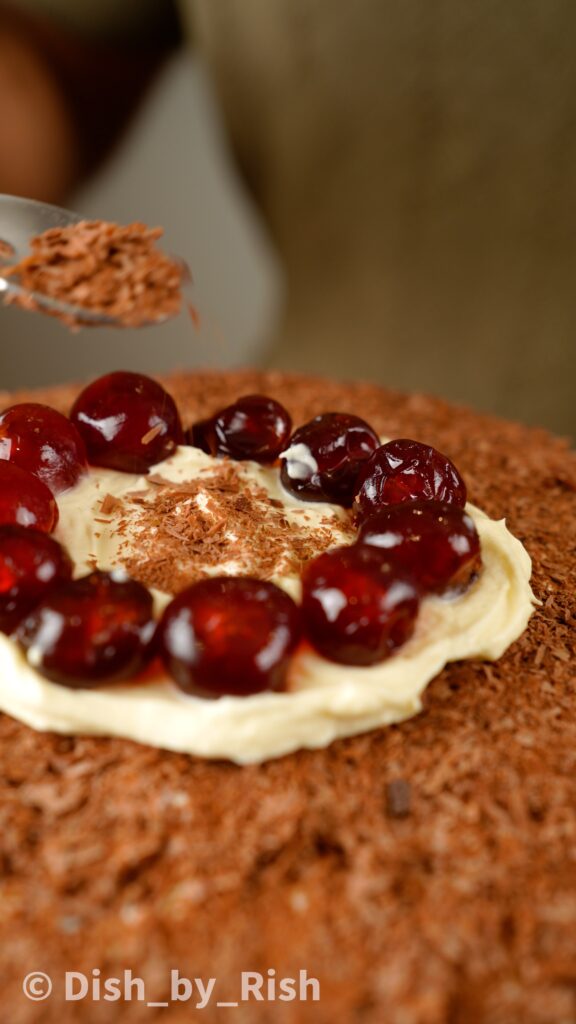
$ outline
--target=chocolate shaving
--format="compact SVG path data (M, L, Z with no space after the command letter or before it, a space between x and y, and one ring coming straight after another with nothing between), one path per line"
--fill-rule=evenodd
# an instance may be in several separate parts
M143 445L147 445L153 441L163 430L163 424L157 424L141 437L141 442Z
M100 512L104 515L108 515L117 511L122 507L122 501L115 496L109 493L107 493L102 500L100 504Z

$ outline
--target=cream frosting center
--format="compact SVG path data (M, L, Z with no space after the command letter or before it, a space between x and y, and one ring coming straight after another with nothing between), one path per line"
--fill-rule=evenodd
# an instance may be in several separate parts
M240 763L258 762L302 748L324 747L335 739L407 719L421 710L423 690L447 662L465 658L497 659L524 630L536 603L530 587L531 562L527 552L502 521L492 521L480 509L467 506L481 537L483 571L467 592L456 599L425 598L412 639L389 660L363 669L330 663L304 645L292 659L286 692L260 694L244 698L224 697L213 701L187 696L163 675L149 681L73 690L48 681L36 672L14 641L0 634L0 708L37 729L69 733L122 736L160 747L207 757L224 757ZM68 547L79 576L93 568L126 568L140 552L153 553L155 535L150 530L145 501L152 501L165 484L109 470L93 470L77 487L59 498L60 520L56 536ZM314 553L354 539L348 514L337 506L296 501L281 488L278 471L248 462L233 464L241 482L286 523L269 567L269 577L299 600L299 577L290 538L313 538ZM194 480L194 493L184 497L181 514L171 505L171 515L211 514L210 480L222 464L194 448L180 448L174 456L155 468L153 478L179 487ZM250 550L239 547L232 526L222 523L223 563L202 566L200 556L194 569L204 575L223 572L250 574ZM152 587L158 611L171 599L166 589ZM119 531L119 505L127 501L132 515Z

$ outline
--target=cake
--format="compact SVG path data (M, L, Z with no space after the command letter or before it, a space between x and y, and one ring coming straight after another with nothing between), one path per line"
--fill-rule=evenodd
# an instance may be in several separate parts
M219 979L203 1014L208 1021L223 1019L216 1002L238 1000L241 972L259 972L277 999L241 1002L235 1013L245 1021L395 1021L413 1024L576 1020L573 938L576 914L573 853L576 834L572 777L576 760L573 717L574 533L576 462L565 443L545 433L486 417L420 395L402 396L373 387L271 373L179 374L164 380L188 425L246 393L264 393L286 404L296 424L329 409L362 414L384 437L417 436L450 454L467 479L471 500L495 518L505 517L534 560L533 586L542 604L519 641L496 663L460 662L448 666L426 690L424 713L407 722L247 768L175 754L117 739L73 738L35 732L2 715L4 883L0 966L5 977L4 1001L13 1021L150 1020L148 1003L170 1000L171 970L189 979ZM103 978L124 978L127 970L146 981L146 997L103 1001ZM42 401L67 412L78 389L67 387L0 397L2 407L19 400ZM280 979L299 978L302 970L318 982L321 999L281 1000ZM42 970L53 979L53 994L44 1002L28 1001L21 991L24 976ZM86 978L86 997L66 1001L63 976L68 970ZM199 995L173 1003L163 1011L171 1021L188 1020Z

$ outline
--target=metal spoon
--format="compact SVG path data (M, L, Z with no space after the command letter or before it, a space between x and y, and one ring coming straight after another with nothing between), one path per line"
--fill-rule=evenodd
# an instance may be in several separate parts
M116 318L103 313L60 301L41 293L24 288L19 283L17 277L3 276L1 268L17 263L28 255L30 239L51 228L64 228L86 219L71 211L37 201L9 195L0 194L0 304L5 294L19 295L30 299L48 312L60 313L71 316L76 321L92 325L113 326L119 324ZM157 324L163 321L165 317L152 321ZM183 284L187 283L185 274Z

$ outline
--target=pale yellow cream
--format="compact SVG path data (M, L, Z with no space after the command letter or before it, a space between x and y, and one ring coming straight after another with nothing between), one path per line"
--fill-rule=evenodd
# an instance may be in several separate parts
M504 520L494 521L472 506L467 506L480 534L484 568L479 578L466 594L456 599L427 598L422 605L414 635L408 643L388 661L364 669L333 664L305 647L294 656L289 675L289 691L209 701L187 696L164 676L138 686L117 684L92 690L73 690L47 681L30 666L14 642L0 634L0 708L36 729L75 734L117 735L159 747L209 757L224 757L241 764L258 762L302 748L324 747L333 740L406 719L421 710L421 693L447 662L467 658L497 659L524 630L536 603L530 587L531 561L522 544L507 530ZM106 471L92 471L82 483L59 499L61 517L57 536L69 549L79 576L91 568L93 557L103 570L121 566L119 540L104 523L95 523L103 496L146 490L146 478ZM346 516L338 506L298 502L282 490L277 471L242 462L240 471L285 504L287 517L315 526L329 517L335 544L351 542ZM176 482L211 474L214 460L195 449L183 448L154 471ZM300 587L297 577L284 575L281 556L273 578L298 600ZM166 604L169 596L155 591L157 608ZM228 563L213 571L234 571L236 565Z
M93 468L88 475L72 490L59 498L60 519L55 536L67 547L76 568L76 575L82 575L92 569L94 559L100 568L122 567L122 559L130 546L130 537L114 533L113 527L102 522L101 504L107 494L120 498L135 492L142 494L148 491L153 499L158 490L149 484L146 477ZM281 485L278 470L249 462L234 463L237 473L250 484L267 492L270 498L282 502L285 519L297 526L312 530L328 525L333 538L331 546L350 543L354 536L349 517L342 508L324 503L302 503L287 493ZM154 474L176 484L210 477L219 463L210 456L193 447L180 447L175 455L154 467ZM279 556L271 581L283 587L297 600L300 596L300 578L287 570L288 538L283 558ZM133 538L132 553L141 549L142 543L153 550L154 538L148 525L144 536L138 535L145 518L142 510L132 505L130 512ZM246 551L242 565L233 560L221 562L218 566L205 566L206 575L250 573L250 551ZM210 497L202 491L198 496L182 499L182 516L189 514L194 505L205 511L210 512ZM170 600L170 596L154 590L156 607L159 611ZM236 539L230 531L231 549Z

